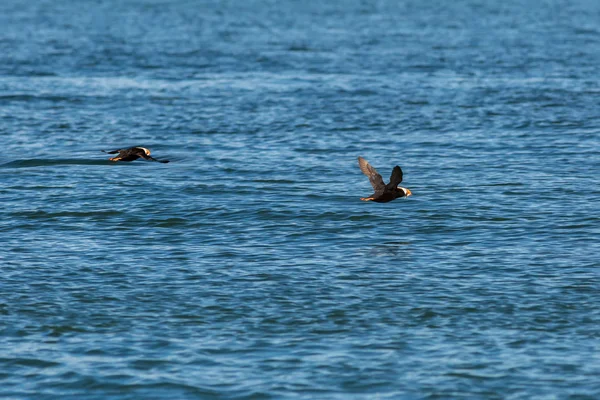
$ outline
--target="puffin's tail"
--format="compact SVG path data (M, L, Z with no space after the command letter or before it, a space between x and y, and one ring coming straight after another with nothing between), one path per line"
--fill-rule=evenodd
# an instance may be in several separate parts
M115 154L119 153L119 150L115 150L111 151L101 150L103 152L109 154Z

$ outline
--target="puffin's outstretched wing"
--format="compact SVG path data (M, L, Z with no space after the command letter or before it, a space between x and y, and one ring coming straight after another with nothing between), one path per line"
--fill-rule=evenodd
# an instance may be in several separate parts
M395 189L402 181L403 177L403 173L400 167L399 166L395 166L390 177L390 181L387 186L387 187L391 189Z
M382 176L377 172L375 168L370 165L364 158L358 156L358 161L360 169L365 175L369 177L370 182L373 187L375 194L385 191L385 185Z
M144 154L140 154L141 157L147 160L153 161L161 163L169 163L169 160L160 160L156 159L153 157L149 155Z

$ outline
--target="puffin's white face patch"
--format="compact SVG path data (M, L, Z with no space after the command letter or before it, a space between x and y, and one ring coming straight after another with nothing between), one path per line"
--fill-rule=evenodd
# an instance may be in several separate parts
M142 147L138 147L138 148L143 150L144 151L146 155L150 155L151 154L150 150L147 149Z

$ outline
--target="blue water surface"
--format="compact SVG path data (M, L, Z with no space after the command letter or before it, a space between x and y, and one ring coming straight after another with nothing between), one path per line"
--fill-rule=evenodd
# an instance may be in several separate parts
M392 1L150 0L30 1L0 1L0 299L0 398L15 399L600 399L600 111L600 3L596 1ZM412 197L383 204L359 201L373 191L356 163L362 155L388 179L393 165L400 165ZM169 164L148 162L112 163L100 150L142 145Z

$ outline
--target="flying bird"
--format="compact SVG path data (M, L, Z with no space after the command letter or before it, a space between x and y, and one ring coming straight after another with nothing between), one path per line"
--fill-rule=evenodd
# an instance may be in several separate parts
M118 161L124 161L128 162L133 161L139 158L142 158L146 160L154 161L162 163L168 163L168 160L158 160L149 155L152 153L147 148L141 147L132 147L125 149L120 149L109 151L102 150L102 152L109 154L118 154L118 155L108 159L111 161L117 162Z
M370 182L374 190L374 194L368 197L359 199L365 201L372 201L380 203L388 202L400 198L412 195L411 191L406 188L397 186L402 182L403 176L402 170L399 166L395 166L390 177L390 182L386 185L383 180L382 176L362 157L358 157L359 166L364 175L369 177Z

